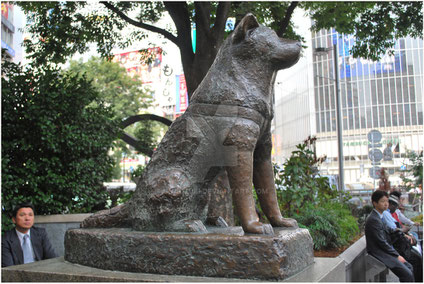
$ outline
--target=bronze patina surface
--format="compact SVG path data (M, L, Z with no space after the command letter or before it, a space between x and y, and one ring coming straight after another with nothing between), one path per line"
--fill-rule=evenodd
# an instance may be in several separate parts
M292 66L298 61L301 45L297 42L279 38L274 31L258 23L254 15L248 14L243 18L234 31L222 45L212 66L190 100L190 105L185 113L173 122L148 164L131 200L118 208L97 213L83 222L82 227L129 227L139 231L174 232L205 232L204 225L223 218L231 225L232 209L231 198L244 231L248 233L261 234L272 234L272 227L297 227L296 220L282 218L277 201L271 159L271 150L272 146L270 129L273 116L272 103L276 71ZM259 222L252 193L252 185L254 185L262 209L271 225Z
M71 229L66 233L65 242L65 260L87 266L108 270L160 274L234 278L268 280L281 280L293 275L313 263L313 251L311 238L307 229L276 229L274 236L253 234L243 235L242 227L231 227L226 229L218 229L204 234L194 233L141 232L126 228L115 228Z

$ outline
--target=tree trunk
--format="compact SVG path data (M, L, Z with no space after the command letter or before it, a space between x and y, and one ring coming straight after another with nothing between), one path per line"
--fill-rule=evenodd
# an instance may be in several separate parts
M215 22L211 24L211 11L212 7L210 2L195 2L196 46L196 50L194 53L192 47L191 28L188 7L185 2L164 2L165 7L175 23L178 33L178 45L180 53L188 91L188 97L190 98L207 73L215 58L224 37L225 31L225 25L230 7L231 2L220 2L217 8Z

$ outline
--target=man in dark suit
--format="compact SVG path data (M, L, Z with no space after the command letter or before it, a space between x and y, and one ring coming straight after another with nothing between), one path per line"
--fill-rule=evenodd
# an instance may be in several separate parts
M26 204L21 204L15 207L12 213L13 213L12 220L15 225L15 228L6 232L2 237L2 267L27 263L57 257L57 256L49 240L46 232L44 228L39 228L33 227L34 221L34 206L26 202Z
M400 282L414 282L413 270L411 264L406 261L393 247L390 242L390 228L387 227L382 220L384 211L388 209L388 195L386 191L377 190L372 194L371 198L374 208L366 220L365 229L367 248L367 252L375 257L386 265L394 274L398 276Z

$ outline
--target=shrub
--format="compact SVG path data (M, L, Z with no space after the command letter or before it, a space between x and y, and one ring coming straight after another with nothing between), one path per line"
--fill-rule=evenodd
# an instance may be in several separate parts
M29 68L25 70L16 64L4 62L2 68L2 215L2 231L11 227L9 213L16 204L24 201L33 203L36 209L36 214L50 214L88 212L103 208L108 195L101 184L112 176L113 161L107 154L117 136L118 126L112 119L113 113L99 99L98 94L87 80L69 74L46 68L42 69Z
M317 165L322 162L324 158L317 158L313 149L316 138L309 138L302 143L296 146L297 150L293 151L291 156L283 165L283 170L276 165L274 168L277 191L277 196L281 210L288 216L298 213L299 208L310 208L316 204L336 198L338 195L337 190L329 186L328 178L320 176L317 169Z
M317 158L314 148L315 138L309 138L302 143L296 146L297 150L293 152L289 159L283 165L283 169L274 164L274 169L278 200L280 209L285 217L292 217L296 219L301 227L308 228L314 241L314 247L316 250L339 247L345 245L359 233L358 224L355 217L353 217L347 203L350 198L350 194L343 192L338 192L336 188L330 186L327 178L319 175L317 167L325 158Z
M138 165L136 169L132 172L131 173L131 180L136 183L137 183L137 181L141 178L145 168L146 167L142 165Z
M294 217L298 222L300 227L309 229L312 238L314 242L314 249L317 250L340 247L349 243L349 241L355 237L359 232L356 220L351 214L349 209L345 206L337 203L325 203L323 206L305 210L294 216Z

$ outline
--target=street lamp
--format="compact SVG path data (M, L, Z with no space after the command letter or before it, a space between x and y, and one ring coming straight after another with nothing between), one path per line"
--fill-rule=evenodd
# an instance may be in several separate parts
M344 160L343 151L342 128L341 104L339 88L339 80L338 63L337 46L337 42L335 41L332 48L328 48L320 47L315 48L315 55L319 55L325 52L326 53L332 49L334 58L334 75L335 79L330 79L335 81L336 108L336 114L337 118L336 122L337 126L338 151L339 176L339 189L344 191L344 168L343 164Z

